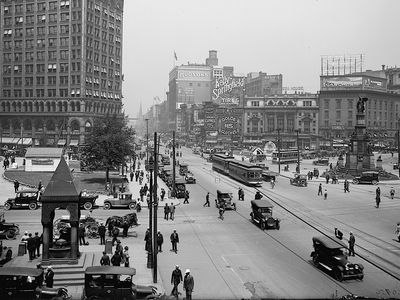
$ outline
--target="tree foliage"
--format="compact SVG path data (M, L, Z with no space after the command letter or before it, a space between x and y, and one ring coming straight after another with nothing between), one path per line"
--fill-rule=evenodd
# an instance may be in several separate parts
M105 169L106 173L107 181L109 181L109 170L117 167L123 163L126 156L134 156L134 146L135 132L133 128L127 126L128 120L124 117L114 115L103 118L98 118L94 120L94 124L90 133L86 137L86 144L82 152L83 159L87 165L94 169Z

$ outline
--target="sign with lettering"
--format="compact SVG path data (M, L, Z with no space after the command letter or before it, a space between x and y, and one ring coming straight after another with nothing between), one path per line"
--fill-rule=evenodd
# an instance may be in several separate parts
M321 89L333 89L354 88L361 88L363 82L361 77L340 76L337 77L321 77Z
M50 159L32 159L32 165L54 165L54 160Z
M211 80L210 75L211 77L211 71L203 70L178 70L178 80L197 81L209 81Z
M219 100L221 104L239 104L238 98L239 100L238 94L242 93L242 89L244 86L244 77L222 77L220 78L216 78L214 83L214 87L212 93L213 102Z

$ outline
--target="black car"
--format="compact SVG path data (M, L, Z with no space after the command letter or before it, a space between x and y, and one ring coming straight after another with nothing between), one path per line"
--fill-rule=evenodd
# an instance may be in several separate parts
M379 172L375 171L366 171L361 173L361 176L358 176L353 179L353 184L371 184L375 185L378 184L379 180Z
M9 210L13 208L24 207L29 207L29 209L34 210L38 209L40 198L40 192L36 189L28 189L26 190L21 190L17 191L15 196L16 197L7 199L5 203L4 204L4 209Z
M342 243L344 242L338 241L335 237L320 236L312 238L313 242L314 251L312 251L311 255L314 265L321 267L325 270L329 272L339 281L343 281L344 279L348 279L353 278L361 280L365 277L363 271L364 267L360 264L353 264L347 260L347 256L344 251L347 247Z
M6 222L4 216L4 212L2 213L0 213L0 238L6 237L5 238L10 240L15 238L18 233L19 235L19 226L18 224Z
M259 224L259 225L262 230L266 229L271 228L279 230L280 228L280 220L277 218L273 218L272 215L272 210L273 206L271 202L268 200L263 200L259 199L261 200L252 200L251 203L252 212L250 214L251 219L253 223Z

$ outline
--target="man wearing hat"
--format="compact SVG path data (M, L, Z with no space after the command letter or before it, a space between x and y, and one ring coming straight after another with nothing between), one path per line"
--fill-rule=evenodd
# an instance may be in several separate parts
M182 273L180 269L179 270L179 265L176 265L176 266L172 273L171 278L171 284L173 284L173 290L171 291L171 295L178 297L179 293L178 288L178 286L183 279L182 277Z
M192 293L194 286L194 279L193 277L190 273L190 269L186 269L184 280L183 287L186 292L186 300L191 300L192 298Z
M163 236L160 231L158 231L157 236L157 242L158 248L158 252L162 252L162 246L164 239L163 241Z
M47 272L45 276L45 279L46 287L53 288L54 278L54 272L52 268L52 266L48 266L47 268Z
M100 239L100 245L105 245L105 240L106 228L102 222L98 229L98 231Z
M354 248L355 242L355 238L352 232L350 230L350 235L348 243L349 243L349 256L355 256Z
M172 246L172 250L170 250L176 253L177 253L177 243L179 243L179 238L178 234L175 229L170 237L170 239Z

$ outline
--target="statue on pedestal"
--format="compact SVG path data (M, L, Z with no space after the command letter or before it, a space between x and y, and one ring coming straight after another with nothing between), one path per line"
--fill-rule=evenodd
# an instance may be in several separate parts
M357 112L363 114L365 111L365 105L364 103L369 99L367 98L363 98L359 97L359 99L357 103Z

